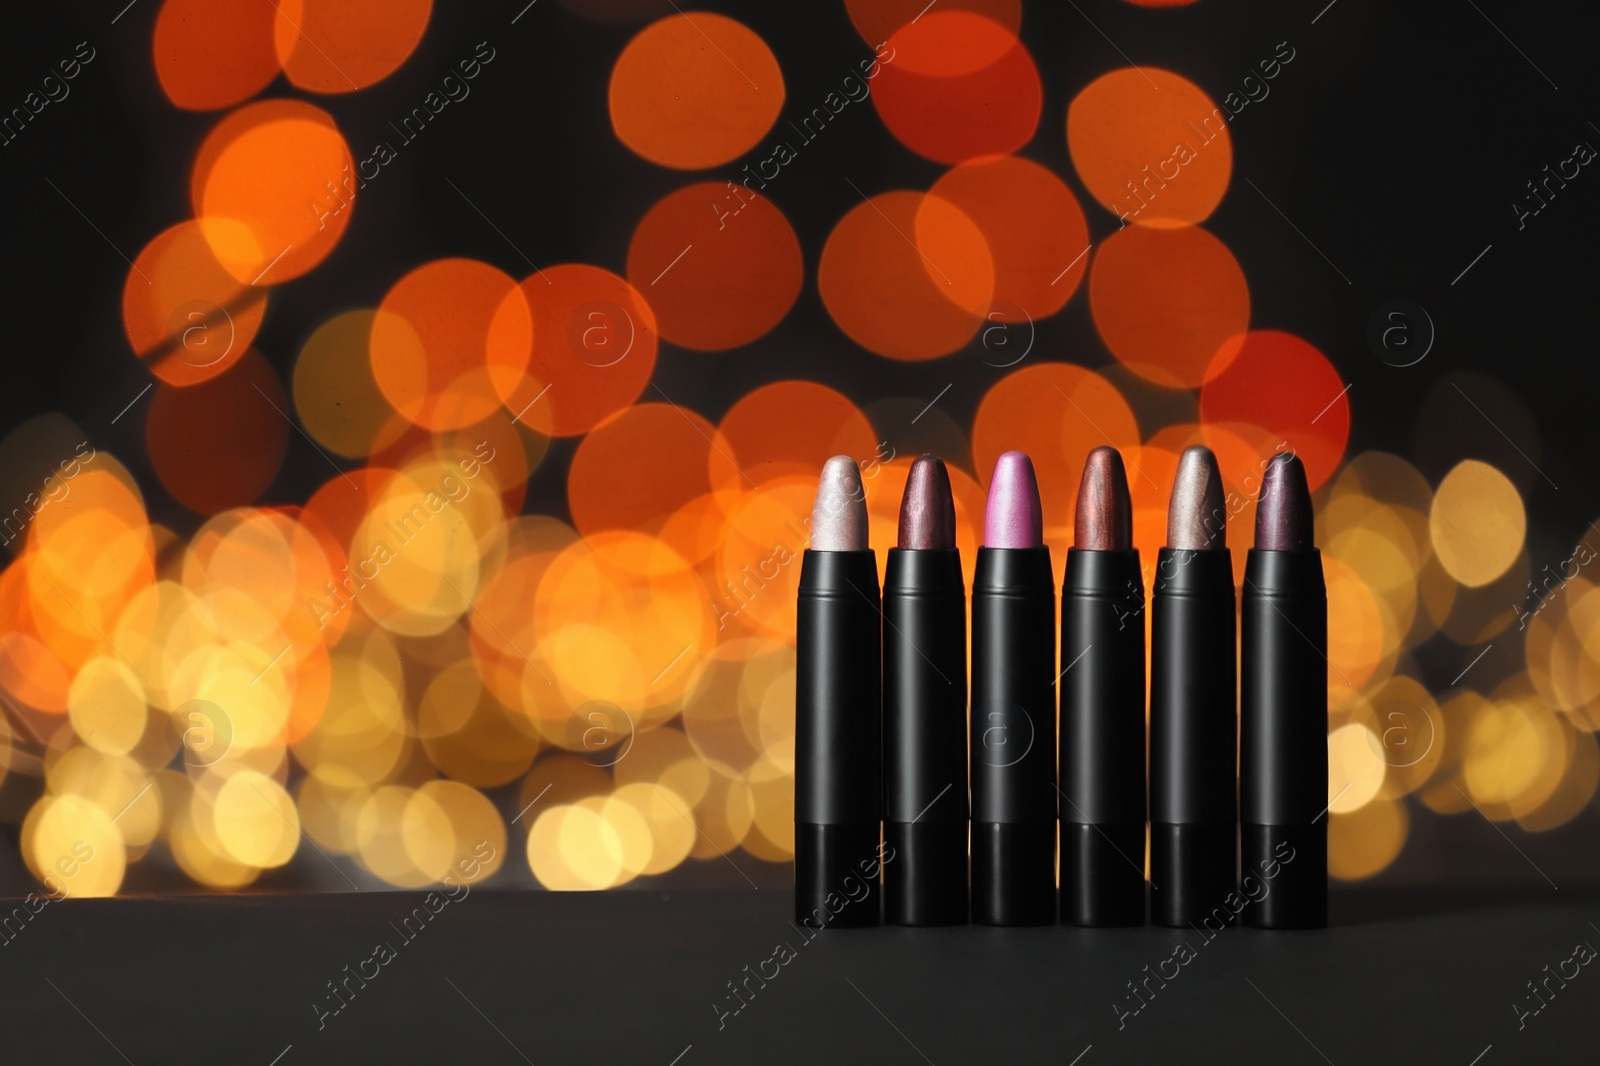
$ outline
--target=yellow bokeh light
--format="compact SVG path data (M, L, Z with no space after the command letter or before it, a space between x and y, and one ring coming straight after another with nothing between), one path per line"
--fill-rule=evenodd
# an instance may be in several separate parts
M22 833L23 855L31 872L52 894L67 897L101 897L114 895L122 883L126 868L126 855L123 839L109 814L87 799L73 795L46 796L33 806L24 820Z
M1430 514L1430 529L1434 548L1443 566L1458 582L1471 588L1489 584L1507 570L1522 548L1526 531L1526 518L1522 498L1511 481L1494 466L1475 460L1463 460L1448 473L1438 487Z
M218 790L211 806L215 834L228 855L242 864L262 868L282 866L292 858L299 843L300 822L296 805L278 782L254 770L243 769L230 775Z
M1330 813L1328 832L1328 872L1331 877L1345 881L1363 880L1374 876L1390 865L1398 855L1407 837L1409 822L1403 801L1392 801L1379 798L1348 814Z
M1353 722L1337 728L1328 736L1328 758L1329 812L1345 814L1358 810L1376 797L1385 782L1386 764L1378 755L1379 741L1365 725Z

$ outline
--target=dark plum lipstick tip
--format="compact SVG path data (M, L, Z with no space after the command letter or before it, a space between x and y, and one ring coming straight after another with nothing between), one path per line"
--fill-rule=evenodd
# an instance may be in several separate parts
M1075 521L1075 547L1080 550L1126 550L1132 547L1132 505L1124 464L1120 454L1115 448L1104 446L1093 449L1087 456L1079 491Z
M1042 511L1035 472L1029 456L1019 451L1009 451L1002 454L996 462L987 497L984 545L991 548L1037 548L1043 544Z
M1263 476L1261 495L1256 516L1255 547L1260 550L1283 551L1306 550L1314 547L1314 513L1304 465L1292 451L1273 456Z
M940 458L930 453L918 457L911 466L899 514L898 547L902 549L929 550L947 550L956 547L953 495L946 466Z

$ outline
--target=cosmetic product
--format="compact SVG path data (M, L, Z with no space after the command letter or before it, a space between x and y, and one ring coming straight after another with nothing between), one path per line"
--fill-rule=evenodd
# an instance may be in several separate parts
M1012 450L997 459L987 501L984 546L979 550L972 596L972 679L970 736L972 804L971 849L973 922L994 925L1050 924L1055 920L1055 863L1056 821L1055 590L1049 550L1043 545L1041 508L1033 466L1026 455Z
M851 890L862 878L861 870L878 868L882 806L881 609L875 556L869 545L864 489L856 463L847 456L835 456L824 465L812 517L810 545L803 555L798 595L796 639L795 780L795 908L797 920L813 925L861 926L879 923L879 892L857 900Z
M1247 556L1241 615L1242 638L1240 764L1239 787L1243 875L1269 882L1269 891L1243 911L1245 925L1264 928L1318 928L1327 925L1327 844L1328 774L1327 729L1327 596L1320 551L1315 547L1312 503L1302 462L1292 452L1274 456L1265 472L1256 519L1255 544Z
M885 923L913 926L963 924L968 920L968 851L966 597L959 551L956 547L954 505L947 469L937 456L922 455L913 462L900 509L898 547L889 550L883 595L885 842L895 862L883 866Z
M1159 552L1152 597L1150 724L1150 847L1151 917L1154 924L1181 927L1208 918L1231 924L1234 912L1229 905L1236 879L1236 682L1235 595L1230 551L1226 547L1226 514L1220 472L1211 450L1195 445L1181 455L1169 504L1167 545Z
M1132 509L1123 460L1115 448L1099 447L1089 453L1080 486L1075 523L1075 542L1067 556L1061 606L1060 787L1061 921L1082 926L1143 925L1145 918L1144 868L1146 821L1145 736L1145 645L1144 592L1138 552L1132 544Z

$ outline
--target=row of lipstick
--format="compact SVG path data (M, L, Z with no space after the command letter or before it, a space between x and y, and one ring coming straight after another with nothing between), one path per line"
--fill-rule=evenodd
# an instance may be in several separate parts
M967 672L967 606L948 473L938 457L922 455L911 468L881 597L859 469L847 456L825 464L800 579L797 627L795 839L797 919L812 925L876 925L879 899L862 899L857 886L881 877L883 921L902 925L1051 923L1059 919L1084 926L1144 924L1147 825L1151 921L1170 926L1244 923L1270 929L1326 925L1326 592L1305 471L1291 452L1266 463L1242 592L1240 676L1236 677L1235 579L1226 537L1230 511L1213 453L1193 446L1181 457L1169 506L1168 543L1158 554L1151 605L1148 757L1146 744L1144 587L1123 461L1112 447L1091 451L1084 468L1061 596L1058 668L1054 580L1032 461L1019 451L1001 455L993 473L971 597L970 700Z

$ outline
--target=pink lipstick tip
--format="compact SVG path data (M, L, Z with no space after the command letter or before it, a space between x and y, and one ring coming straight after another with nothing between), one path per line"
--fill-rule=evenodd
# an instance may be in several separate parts
M1021 451L1007 451L997 459L990 485L986 508L985 545L992 548L1035 548L1043 545L1042 524L1042 510L1035 471L1029 457Z

